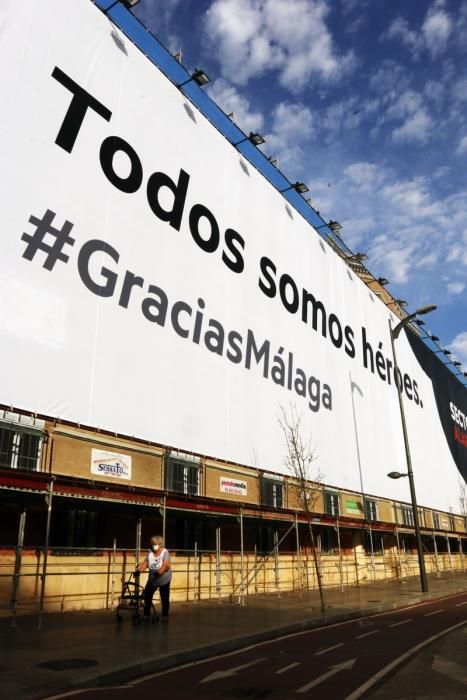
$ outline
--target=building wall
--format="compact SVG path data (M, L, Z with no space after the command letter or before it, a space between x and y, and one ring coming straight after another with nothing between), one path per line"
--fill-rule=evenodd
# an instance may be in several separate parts
M164 482L164 463L168 454L163 447L76 427L50 423L46 425L49 435L42 462L43 469L54 474L69 476L97 483L120 484L125 487L132 486L163 492L167 488ZM261 480L275 476L261 470L214 460L200 458L200 487L199 496L233 503L262 506ZM91 462L93 449L131 456L132 465L131 480L126 480L109 476L101 477L91 473ZM361 521L365 518L362 494L329 487L338 494L340 516L349 518L355 521ZM387 499L370 496L377 502L378 520L385 523L395 523L404 527L403 508L410 508L410 504L393 503ZM300 488L292 478L282 477L283 487L283 508L300 511ZM465 517L448 513L437 512L440 531L467 532ZM310 510L316 514L325 513L324 491L328 490L325 485L315 484L310 487ZM420 508L422 526L431 529L435 526L430 509Z

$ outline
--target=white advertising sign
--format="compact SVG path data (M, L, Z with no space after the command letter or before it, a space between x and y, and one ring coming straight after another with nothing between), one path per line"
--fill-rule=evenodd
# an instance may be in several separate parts
M223 493L234 494L242 496L247 496L247 483L246 481L233 478L220 477L220 491Z
M91 473L103 477L110 477L128 480L131 480L131 456L110 452L108 452L96 449L92 449L91 462Z
M407 480L389 481L385 474L406 468L395 380L402 385L419 501L442 509L459 508L459 475L440 423L432 383L417 361L404 333L397 342L400 375L395 377L388 330L389 311L272 186L242 156L123 34L115 42L115 28L90 0L3 0L0 6L0 88L2 187L2 235L0 313L0 403L143 438L185 450L284 473L284 445L279 423L280 410L293 408L301 415L304 434L314 444L317 466L327 484L409 501ZM457 433L463 441L465 407L456 402Z

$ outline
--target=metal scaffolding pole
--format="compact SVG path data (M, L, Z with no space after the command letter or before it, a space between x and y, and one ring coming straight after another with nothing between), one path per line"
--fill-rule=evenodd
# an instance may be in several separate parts
M47 509L46 530L43 557L43 562L41 578L40 598L38 618L38 629L40 630L42 626L42 617L44 606L45 590L47 571L47 566L49 546L50 530L53 496L53 481L50 481L46 497Z
M459 551L461 563L461 567L463 572L465 572L464 558L463 554L463 550L462 541L460 537L458 539Z
M16 550L15 555L14 573L12 580L11 607L12 617L10 627L16 627L16 620L18 597L20 583L22 554L23 548L26 517L26 509L24 509L20 515Z
M115 577L116 559L116 555L117 541L115 537L113 540L112 558L111 573L111 608L113 608L115 596Z
M345 591L344 590L343 575L343 567L342 556L341 545L340 532L339 521L337 517L336 520L337 539L338 543L339 561L340 578L341 592Z
M136 537L135 560L135 569L137 568L140 562L141 550L141 542L142 524L142 520L140 517L137 521L136 530Z
M301 597L302 583L301 557L300 549L298 517L296 512L295 517L296 544L297 567L298 587Z
M162 534L163 538L164 545L165 547L166 535L166 494L164 494L163 499L163 509L162 513L163 523L162 522L163 530Z
M216 529L216 591L218 599L220 603L221 591L221 529L219 525Z
M276 591L280 596L280 573L279 556L278 545L279 537L277 529L274 532L274 563L275 583Z
M453 573L453 565L451 551L449 538L450 537L446 536L446 540L448 553L450 568L451 573Z
M241 505L240 510L240 577L241 575L240 584L240 590L239 605L245 605L244 598L244 540L243 517L243 508Z
M433 532L434 551L435 557L436 573L437 577L440 577L440 572L438 558L438 554L436 537L434 533Z

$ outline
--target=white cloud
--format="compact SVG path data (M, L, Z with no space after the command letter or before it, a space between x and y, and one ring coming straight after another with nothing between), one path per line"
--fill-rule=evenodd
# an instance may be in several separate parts
M455 152L460 155L467 153L467 135L460 140L460 141Z
M259 111L255 111L251 108L249 100L245 96L240 94L237 89L226 80L221 78L209 85L208 90L210 97L217 103L218 103L227 114L233 113L233 120L246 132L255 131L259 131L263 128L264 122L264 117Z
M278 159L281 169L294 168L299 169L302 163L303 155L303 146L312 136L314 132L314 122L311 110L301 103L281 102L274 109L272 113L272 125L271 132L265 135L268 151L273 157Z
M433 57L435 57L440 54L446 49L447 43L451 33L452 27L452 23L449 15L445 12L440 3L435 3L434 7L429 11L422 25L422 32L425 42L426 47Z
M422 24L419 29L411 29L408 22L405 18L399 16L394 19L381 37L382 40L398 40L409 49L414 59L418 59L423 51L429 52L434 59L446 50L453 28L453 24L451 19L444 9L444 3L436 0L428 11Z
M461 78L454 83L452 87L452 94L454 99L461 102L467 101L467 78Z
M449 346L456 354L459 359L465 364L467 364L467 332L461 332L450 342Z
M413 142L423 144L428 140L431 129L433 125L433 120L424 108L419 108L414 114L410 115L402 125L394 130L392 134L392 138L395 143Z
M326 24L329 7L326 0L277 0L213 0L205 15L205 30L209 40L216 49L223 75L237 84L245 84L251 79L272 71L277 72L282 85L293 91L299 90L312 78L335 80L355 65L352 52L341 56L336 49L330 32Z
M399 16L392 21L386 32L382 35L382 39L398 39L415 54L418 54L422 46L422 41L420 36L415 31L410 29L407 20Z
M451 282L447 284L447 289L449 293L455 295L459 294L463 292L466 286L465 283L461 282Z
M384 170L378 165L367 162L355 162L348 166L344 171L345 175L354 183L361 192L368 192L379 186L385 177Z
M438 257L436 253L432 252L422 256L422 257L418 258L414 266L419 269L431 269L435 266L438 261Z
M178 35L172 30L171 23L174 14L180 4L181 0L146 0L135 7L135 14L142 22L146 26L153 29L164 42L170 51L175 52L179 50L181 46L181 41Z

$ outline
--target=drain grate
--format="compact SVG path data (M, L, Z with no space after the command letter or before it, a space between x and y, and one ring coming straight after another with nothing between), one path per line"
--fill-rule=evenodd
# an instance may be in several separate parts
M60 671L80 669L92 667L98 665L98 661L90 659L80 659L73 658L69 659L55 659L37 664L37 667L49 670Z

